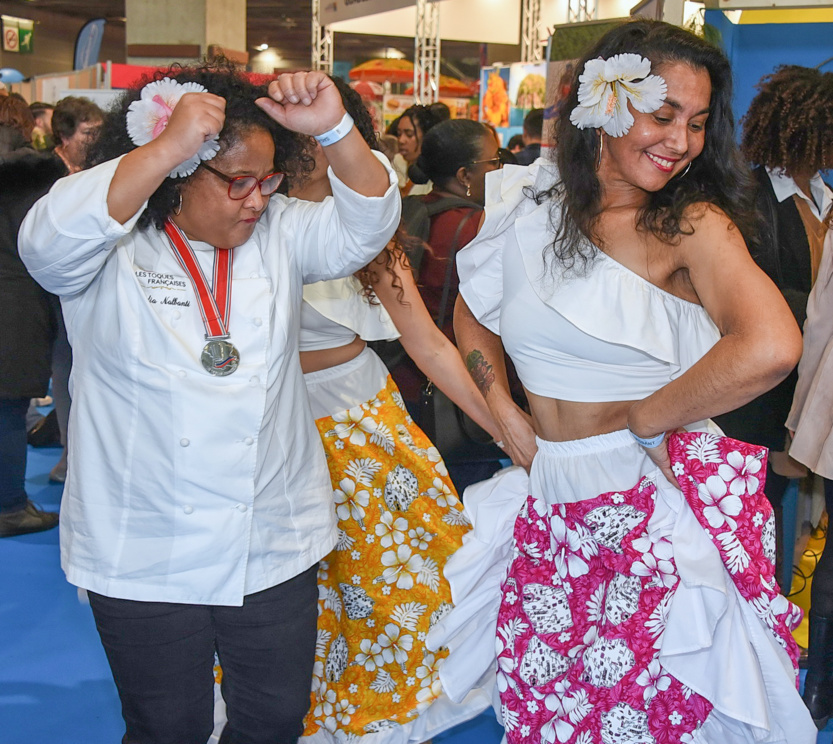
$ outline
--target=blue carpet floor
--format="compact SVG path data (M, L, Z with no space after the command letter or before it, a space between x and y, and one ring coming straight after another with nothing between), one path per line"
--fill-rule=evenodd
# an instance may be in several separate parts
M88 606L79 602L76 589L66 582L59 566L58 532L56 528L49 532L0 540L0 722L0 744L118 744L123 733L118 699ZM27 476L27 490L31 499L50 510L58 510L63 486L48 483L48 472L61 455L58 448L30 449ZM503 731L488 711L475 719L435 738L435 744L499 744ZM833 744L832 724L818 736L818 744Z

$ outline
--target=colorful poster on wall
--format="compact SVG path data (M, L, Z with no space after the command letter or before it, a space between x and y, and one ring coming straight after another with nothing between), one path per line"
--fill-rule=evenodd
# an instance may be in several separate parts
M397 95L387 94L383 100L383 118L384 132L398 118L403 114L405 110L414 104L414 99L412 95Z
M515 63L508 66L497 66L481 68L481 93L480 120L495 127L504 145L515 134L521 134L524 117L532 108L545 108L547 90L546 85L547 64L542 63Z
M547 92L546 97L547 105L544 111L544 124L543 135L544 143L552 143L554 139L554 133L555 121L562 101L569 93L572 79L577 60L562 60L548 63L547 68Z
M518 63L510 65L509 97L511 102L510 119L510 126L522 126L524 117L532 108L544 108L546 100L546 63Z
M510 69L508 66L483 67L481 71L480 120L500 130L509 126L510 109L509 90Z

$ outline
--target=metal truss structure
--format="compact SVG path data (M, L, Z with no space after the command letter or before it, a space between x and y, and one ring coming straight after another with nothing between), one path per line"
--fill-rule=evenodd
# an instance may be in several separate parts
M522 62L528 63L541 61L543 57L543 49L540 38L540 22L541 0L522 0L521 58Z
M433 0L416 0L416 22L414 56L414 94L417 104L427 105L437 101L439 96L440 64L440 53L441 43L440 38L438 1Z
M333 35L329 26L321 26L320 0L312 0L312 54L311 65L313 70L320 70L332 75L333 67Z
M597 19L598 15L598 9L595 0L569 0L568 7L568 23L575 23L593 20Z

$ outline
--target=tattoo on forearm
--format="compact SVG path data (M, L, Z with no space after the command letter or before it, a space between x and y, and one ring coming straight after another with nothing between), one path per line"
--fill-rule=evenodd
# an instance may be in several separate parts
M484 396L488 393L495 381L495 376L492 365L487 362L481 351L475 349L468 354L466 358L466 366L473 380L480 391Z

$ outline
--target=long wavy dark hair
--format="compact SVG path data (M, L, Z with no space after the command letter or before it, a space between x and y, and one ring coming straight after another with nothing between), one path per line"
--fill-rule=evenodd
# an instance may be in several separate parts
M833 72L824 73L817 69L790 65L778 67L773 74L764 77L757 86L758 91L742 121L743 129L741 149L750 162L792 175L803 170L820 171L833 166Z
M226 60L215 59L199 66L187 67L175 64L165 71L146 76L137 86L126 91L106 114L97 138L88 153L88 167L113 159L137 148L127 133L126 116L130 104L140 98L141 90L147 83L169 77L181 83L194 82L204 86L209 92L226 99L225 122L219 140L222 153L238 142L242 136L253 129L262 129L271 135L275 146L274 169L283 172L290 162L295 169L313 170L314 163L305 150L306 138L282 127L255 104L256 99L267 95L266 87L252 84ZM160 230L180 201L179 193L182 185L193 175L182 178L167 177L149 199L147 207L138 221L139 228L143 229L153 226Z
M650 193L646 204L638 213L637 226L669 244L677 242L681 235L694 232L684 215L694 203L710 202L722 209L747 237L758 235L751 174L735 143L732 104L732 77L729 62L720 50L703 39L678 27L660 21L636 20L624 23L608 32L589 50L575 67L570 92L562 102L556 127L556 160L561 181L547 191L534 194L538 202L553 200L551 217L556 236L550 248L556 261L568 269L583 273L595 255L599 238L596 231L601 211L602 188L596 173L599 137L595 129L579 129L570 122L570 113L578 104L579 77L587 60L627 53L639 54L652 62L652 70L665 63L683 63L709 74L712 90L703 151L693 162L684 177L675 177L660 191Z

